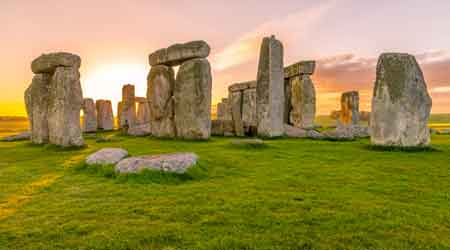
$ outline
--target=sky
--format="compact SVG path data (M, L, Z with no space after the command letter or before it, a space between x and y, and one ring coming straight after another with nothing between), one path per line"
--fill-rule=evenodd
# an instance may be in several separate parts
M23 93L31 81L33 75L30 69L31 61L43 53L62 51L78 54L82 57L81 78L84 97L113 100L114 109L121 96L121 86L130 83L136 85L136 96L145 96L147 85L146 80L149 68L147 55L160 48L193 40L206 40L211 47L210 61L213 73L212 104L227 96L227 87L234 83L256 79L260 43L264 36L275 35L284 44L284 62L286 66L301 60L317 60L317 70L313 77L317 93L317 109L319 114L328 114L340 106L339 100L342 92L356 90L360 92L360 110L369 110L377 59L382 52L401 52L415 55L424 73L429 92L433 99L432 113L450 113L450 14L450 0L425 1L421 0L319 0L315 1L305 0L230 0L226 1L204 0L187 1L163 0L57 0L0 0L0 110L0 115L24 115Z

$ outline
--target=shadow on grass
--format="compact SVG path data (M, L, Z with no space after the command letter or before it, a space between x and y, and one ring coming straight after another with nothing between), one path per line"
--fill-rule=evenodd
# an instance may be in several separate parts
M81 163L74 167L74 171L92 176L96 176L101 177L112 179L120 183L150 184L179 185L187 182L194 181L199 181L208 178L207 168L199 163L189 169L186 173L180 174L176 173L172 173L154 170L145 170L138 173L122 174L115 172L115 165L88 165L84 163Z
M74 146L64 147L56 145L50 144L38 144L30 142L29 142L24 145L27 147L38 148L42 148L42 149L54 152L64 152L77 151L81 151L89 147L88 146L87 144L86 144L82 146Z
M406 147L390 146L370 145L366 145L363 147L369 150L384 152L404 152L408 153L427 152L441 152L441 150L439 150L430 146L419 147Z

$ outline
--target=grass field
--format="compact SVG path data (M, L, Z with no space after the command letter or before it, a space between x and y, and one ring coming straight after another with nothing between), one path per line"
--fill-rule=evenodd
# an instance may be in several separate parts
M443 135L433 136L433 150L411 152L374 150L369 147L368 139L351 142L316 141L304 139L279 139L266 141L267 146L258 148L230 145L231 138L213 138L207 142L192 142L154 139L149 137L137 138L108 133L101 136L112 136L113 142L99 143L91 135L86 148L74 150L63 150L53 146L35 146L26 142L0 143L0 249L218 249L436 249L450 249L450 136ZM86 167L82 162L88 154L105 147L122 147L135 155L188 151L197 153L200 157L199 164L184 175L172 175L149 171L140 175L117 176L111 167Z

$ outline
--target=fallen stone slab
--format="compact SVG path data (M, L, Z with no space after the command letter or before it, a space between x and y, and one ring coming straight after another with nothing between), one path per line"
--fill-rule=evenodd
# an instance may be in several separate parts
M324 137L321 133L315 130L311 129L304 129L297 127L292 126L287 124L285 124L284 127L285 131L285 135L290 138L304 138L319 139L323 139Z
M160 65L175 66L180 65L185 61L197 58L206 58L210 53L210 46L204 41L193 41L188 43L180 44L175 44L167 48L160 49L153 53L149 55L149 64L152 66Z
M72 67L76 69L79 69L81 65L81 58L77 55L69 53L63 52L56 52L58 53L43 54L34 60L31 65L32 72L36 74L43 73L53 73L57 67Z
M172 154L150 155L146 156L132 157L122 160L116 166L116 171L119 173L137 173L145 169L162 171L165 172L171 172L180 174L185 173L188 169L197 164L198 159L199 157L194 153L176 153Z
M128 156L128 152L126 150L119 148L104 148L88 156L85 161L87 165L102 164L100 165L115 164L124 158Z
M265 144L263 140L259 139L241 139L237 140L234 140L230 143L233 145L242 145L257 146L261 146Z
M11 142L25 140L29 140L31 137L31 132L24 132L22 133L5 137L3 137L0 141Z

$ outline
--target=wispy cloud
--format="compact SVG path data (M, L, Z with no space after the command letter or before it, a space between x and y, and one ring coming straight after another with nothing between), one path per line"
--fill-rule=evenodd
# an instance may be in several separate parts
M274 34L282 40L285 45L292 44L299 40L299 38L307 35L307 31L329 11L333 7L336 5L337 0L330 0L305 10L300 10L280 19L276 19L262 24L255 29L243 35L214 55L212 61L212 65L216 71L220 71L251 61L258 57L260 43L263 37Z

